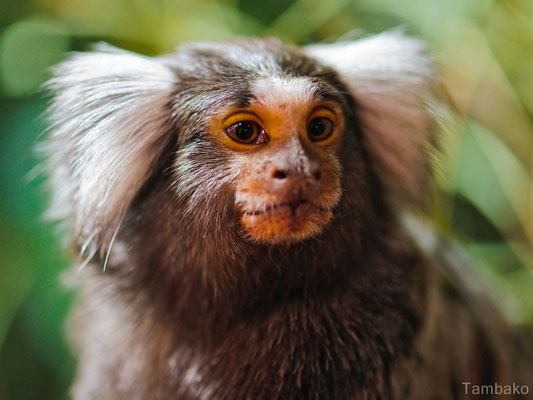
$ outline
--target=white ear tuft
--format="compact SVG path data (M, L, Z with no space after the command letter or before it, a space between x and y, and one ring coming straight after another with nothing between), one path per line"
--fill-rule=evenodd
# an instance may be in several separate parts
M170 111L168 106L175 77L171 70L156 60L106 46L100 46L93 53L77 53L55 68L54 77L46 85L55 95L49 110L52 128L45 144L51 178L52 198L51 217L70 221L75 240L84 247L90 246L94 250L100 246L108 245L132 200L151 173L151 169L170 139L169 129Z
M424 54L425 47L421 41L406 37L398 30L355 41L311 46L305 48L308 54L336 71L355 99L358 113L362 126L366 146L374 163L374 167L390 196L393 200L410 205L419 205L427 199L431 186L431 154L436 144L436 114L438 109L437 90L438 85L431 62Z

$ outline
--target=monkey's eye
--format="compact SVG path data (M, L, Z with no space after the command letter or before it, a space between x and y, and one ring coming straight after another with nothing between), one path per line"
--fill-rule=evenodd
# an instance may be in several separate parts
M332 134L334 126L332 121L326 117L317 117L312 119L309 123L307 128L309 137L313 141L318 141L323 140L327 138Z
M231 125L225 129L226 134L232 139L240 143L249 144L253 144L258 138L262 132L261 128L256 122L252 121L241 121Z

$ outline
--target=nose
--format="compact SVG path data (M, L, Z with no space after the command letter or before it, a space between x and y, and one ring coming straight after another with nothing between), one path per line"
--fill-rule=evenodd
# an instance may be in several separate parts
M274 167L271 173L271 177L276 181L280 181L287 180L290 178L296 179L301 178L305 178L304 179L309 177L313 180L317 182L322 179L322 174L319 168L315 168L308 174L291 170L287 168Z
M303 193L307 197L311 196L321 190L323 185L324 175L321 162L317 155L313 153L313 149L309 149L299 140L292 140L280 148L276 149L276 153L272 155L267 165L270 167L263 171L267 174L262 176L267 179L274 190L280 190L295 193Z

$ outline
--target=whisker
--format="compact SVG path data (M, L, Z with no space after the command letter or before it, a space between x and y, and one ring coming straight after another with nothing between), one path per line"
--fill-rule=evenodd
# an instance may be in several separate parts
M119 223L116 228L109 245L106 255L103 267L103 272L106 272L106 270L108 262L112 248L116 238L118 232L121 225L121 223Z

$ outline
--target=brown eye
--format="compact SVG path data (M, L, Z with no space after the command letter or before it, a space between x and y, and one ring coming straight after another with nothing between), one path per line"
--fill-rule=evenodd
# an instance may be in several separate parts
M252 121L243 121L233 124L225 129L226 134L232 139L236 141L241 143L250 144L254 143L260 134L262 130L258 124Z
M329 118L323 117L318 117L311 120L308 125L308 132L310 139L314 141L318 141L323 140L330 136L333 131L333 122Z

